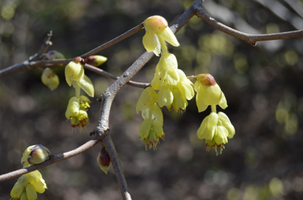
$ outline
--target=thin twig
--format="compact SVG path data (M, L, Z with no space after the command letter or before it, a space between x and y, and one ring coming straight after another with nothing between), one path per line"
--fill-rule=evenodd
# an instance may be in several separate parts
M127 38L141 30L142 30L143 26L143 23L142 23L138 25L126 32L107 42L97 47L82 55L79 57L85 58L91 55L93 55L115 44Z
M85 63L84 68L101 75L108 78L115 80L116 80L120 77L118 76L116 76L108 72L101 69L88 64L86 64ZM128 85L139 88L145 88L149 86L151 84L149 83L145 83L133 81L129 80L131 81L127 82Z
M51 159L48 160L38 165L34 165L30 167L21 169L14 171L1 175L0 176L0 182L1 182L18 177L22 175L38 169L43 168L47 166L61 161L75 156L86 151L87 150L91 148L95 145L100 142L100 140L98 136L94 136L93 138L84 144L73 150L67 152L54 155L52 155Z
M52 44L51 39L51 38L53 35L52 29L47 35L47 37L45 39L43 44L37 54L37 58L40 59L42 58L42 56Z
M302 37L303 35L303 30L298 30L286 32L267 34L248 34L231 28L219 22L210 16L208 14L203 7L203 3L201 0L197 0L201 3L197 4L196 3L195 11L197 16L215 28L230 35L242 40L252 45L252 46L256 46L257 41L265 41L283 39L287 39L291 38Z

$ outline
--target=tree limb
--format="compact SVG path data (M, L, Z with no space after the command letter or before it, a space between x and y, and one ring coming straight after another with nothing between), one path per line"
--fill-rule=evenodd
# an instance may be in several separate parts
M75 156L86 151L87 150L91 148L95 145L100 142L100 138L96 136L93 137L93 138L84 144L73 150L63 153L52 155L50 159L38 165L34 165L27 168L25 168L17 170L1 175L0 176L0 182L1 182L18 177L22 175L39 169L58 162L62 161Z
M228 34L244 41L252 45L252 46L256 46L257 41L265 41L283 39L287 39L291 38L302 37L303 35L303 30L298 30L285 32L268 34L248 34L231 28L219 22L210 16L208 14L204 8L202 4L203 4L203 1L199 0L194 1L197 2L201 2L196 4L195 8L195 12L197 16L206 22L210 25L219 30Z

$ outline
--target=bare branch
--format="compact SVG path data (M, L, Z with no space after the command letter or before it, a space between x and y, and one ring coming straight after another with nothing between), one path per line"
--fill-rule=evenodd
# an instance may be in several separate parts
M38 60L42 58L42 56L52 44L51 39L51 38L53 34L53 33L51 30L47 35L47 37L45 39L43 44L38 52L37 57Z
M196 0L196 2L201 2L197 4L196 3L195 9L196 15L203 20L215 28L230 35L242 40L252 45L252 46L256 46L256 42L259 41L265 41L283 39L287 39L291 38L302 37L303 35L303 30L299 30L286 32L277 33L269 34L248 34L231 28L215 20L215 19L208 15L208 14L203 7L201 0Z
M64 160L75 156L84 152L89 149L95 145L100 142L100 140L98 136L94 136L93 138L84 144L73 150L64 153L53 155L52 155L51 159L48 160L38 165L34 165L27 168L25 168L14 171L1 175L0 176L0 182L1 182L18 177L22 175L38 169L43 168L47 166Z
M88 64L86 64L85 63L84 68L94 72L108 78L115 80L117 80L119 77L112 74L99 68L93 66ZM130 80L130 81L126 83L131 86L141 88L145 88L149 86L151 84L149 83L145 83L133 81Z
M126 32L111 40L101 45L90 51L86 53L79 57L85 58L91 55L93 55L115 44L127 38L141 30L142 30L143 26L143 23L142 23L138 25Z

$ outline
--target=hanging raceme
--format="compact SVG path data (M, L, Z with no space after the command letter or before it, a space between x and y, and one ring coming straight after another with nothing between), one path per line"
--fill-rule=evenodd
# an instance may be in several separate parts
M41 173L37 170L26 174L22 175L17 181L13 187L10 194L12 199L16 199L20 198L22 200L36 200L37 198L37 192L40 193L44 193L47 188L45 181L42 177ZM30 146L25 150L21 159L21 163L24 169L25 168L31 166L35 164L39 164L44 162L48 159L50 158L51 154L50 152L45 146L41 145L33 145L31 146Z
M66 81L69 86L73 86L75 89L75 96L71 97L68 104L65 114L66 118L71 121L71 126L74 128L79 127L81 131L89 122L87 111L90 106L90 102L89 98L83 95L80 95L82 89L85 93L91 97L94 97L94 87L91 81L85 74L83 65L86 63L90 64L94 66L98 66L106 62L107 58L99 55L90 56L85 59L78 57L74 58L65 68L65 77Z
M224 110L227 106L227 102L224 94L212 75L208 74L200 74L196 76L195 85L190 81L182 70L178 68L178 64L177 59L174 54L169 53L165 41L177 47L179 44L175 36L170 29L166 20L160 16L153 16L146 19L143 23L146 31L142 41L145 48L148 52L154 52L158 57L161 53L160 59L156 67L154 76L151 82L151 87L146 88L142 93L138 101L136 111L142 111L142 115L144 119L138 135L146 146L154 149L158 143L160 138L164 138L163 127L163 119L160 123L152 117L156 110L162 107L166 106L169 111L173 108L177 112L184 112L188 104L187 101L192 99L196 93L196 102L199 112L205 111L210 104L212 110L211 114L204 119L197 133L199 139L205 139L207 151L213 146L217 155L222 153L224 146L228 141L227 138L231 139L235 135L235 130L226 114L221 112L217 113L216 108L217 104ZM216 150L219 146L220 151ZM143 114L145 111L147 115Z

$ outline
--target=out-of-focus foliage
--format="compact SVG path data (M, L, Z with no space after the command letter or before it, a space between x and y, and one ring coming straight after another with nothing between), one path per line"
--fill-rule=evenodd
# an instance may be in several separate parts
M110 118L112 137L117 148L133 199L180 199L185 200L212 199L301 199L303 194L303 165L301 152L303 151L303 89L303 38L259 42L255 48L240 40L214 29L194 16L185 27L176 34L181 46L177 48L170 47L170 51L177 56L180 68L188 74L211 73L216 79L225 94L229 107L225 110L236 129L235 138L228 143L222 155L216 157L214 152L206 153L204 143L197 138L196 131L206 114L198 114L194 100L190 101L187 111L181 115L163 108L165 140L157 146L157 151L146 151L137 134L143 119L135 113L135 104L142 90L126 86L115 99ZM73 0L37 1L0 0L0 69L22 62L38 51L48 30L53 30L53 46L48 50L57 50L64 54L66 58L75 57L111 39L138 24L151 15L162 15L170 24L191 4L193 0L154 0L95 0L89 1ZM62 84L52 93L40 80L42 69L37 69L8 76L0 79L0 174L20 168L19 162L23 151L27 146L38 143L47 146L53 154L71 150L89 139L88 133L75 134L65 118L64 113L69 99L74 93L65 82L62 67L56 70ZM111 167L107 175L101 173L95 160L100 148L99 146L80 155L63 162L55 164L41 170L49 189L38 199L120 199L120 193ZM209 0L204 2L208 13L217 20L238 30L250 33L270 33L303 28L303 1L268 0L264 1ZM143 51L142 38L144 30L137 34L101 52L109 60L101 67L119 76ZM90 72L86 73L95 85L97 98L113 82ZM138 81L151 81L157 59L153 59L134 79ZM96 99L91 99L90 124L87 128L88 132L94 129L99 114L100 104ZM0 184L0 200L9 199L9 192L16 180L11 180Z

